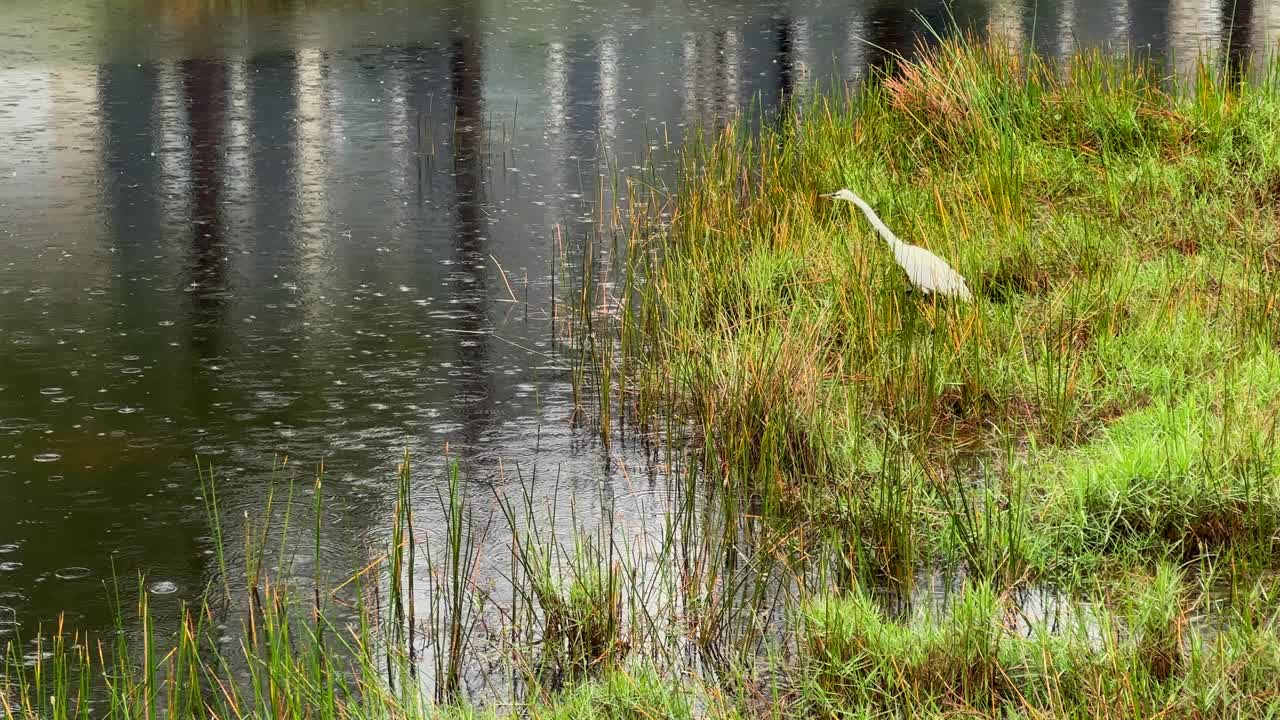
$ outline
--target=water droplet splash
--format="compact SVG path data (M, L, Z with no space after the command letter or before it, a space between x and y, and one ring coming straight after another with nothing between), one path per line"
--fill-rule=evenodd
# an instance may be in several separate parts
M169 595L177 592L178 587L175 583L168 581L159 581L149 586L149 591L155 595Z

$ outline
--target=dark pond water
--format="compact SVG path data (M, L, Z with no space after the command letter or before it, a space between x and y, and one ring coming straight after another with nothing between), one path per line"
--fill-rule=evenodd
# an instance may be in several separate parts
M1278 41L1280 2L1245 0L1004 0L914 5L909 2L699 3L500 0L485 3L8 1L0 7L0 602L25 624L50 619L63 609L78 627L100 628L110 622L102 582L145 572L162 603L194 597L215 572L193 457L216 464L230 537L265 504L274 456L286 452L301 479L326 460L323 566L346 569L364 557L365 540L388 525L396 460L406 446L421 463L414 485L426 516L432 514L446 445L478 498L537 468L541 498L618 496L636 519L660 510L641 457L602 448L588 431L572 428L569 379L558 359L549 317L557 225L572 253L599 206L602 178L639 173L652 154L668 157L687 127L726 115L756 97L766 108L815 81L858 77L889 50L908 50L926 22L943 28L949 18L1056 57L1082 44L1139 49L1176 66L1203 49L1236 59Z

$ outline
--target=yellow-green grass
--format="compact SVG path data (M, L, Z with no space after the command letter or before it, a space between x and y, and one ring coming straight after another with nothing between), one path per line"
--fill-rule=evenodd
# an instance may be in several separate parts
M1051 630L1047 624L1019 624L1016 612L988 586L968 585L945 617L927 616L905 623L890 621L867 595L823 596L801 608L799 635L805 673L793 713L826 717L934 717L964 714L977 717L1212 718L1263 716L1279 711L1280 638L1271 624L1234 623L1217 635L1190 630L1195 606L1177 569L1163 565L1115 600L1113 611L1102 606L1064 618L1061 627Z
M1072 574L1109 557L1182 557L1247 547L1254 557L1270 554L1280 507L1274 430L1280 390L1280 88L1274 71L1231 82L1204 66L1194 78L1159 77L1145 65L1088 53L1059 68L993 45L958 39L944 42L886 80L816 95L755 137L738 124L694 141L672 202L673 218L647 249L658 261L642 289L629 345L639 408L687 420L706 447L706 469L719 483L761 496L769 507L822 524L831 517L855 518L873 564L910 566L955 549L956 516L968 516L969 531L992 526L980 506L1017 514L1019 567ZM941 255L967 278L977 300L966 303L914 293L886 247L852 206L817 198L842 186L861 194L902 238Z

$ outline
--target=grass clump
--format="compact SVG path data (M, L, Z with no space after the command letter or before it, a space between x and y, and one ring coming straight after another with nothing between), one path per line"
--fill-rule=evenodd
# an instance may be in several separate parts
M920 707L971 704L982 707L995 706L1006 691L999 655L1000 651L995 619L996 597L989 589L971 588L958 603L948 623L910 627L887 620L871 597L857 592L850 597L822 597L804 608L802 638L813 671L811 691L808 698L822 714L839 714L837 709L852 706L893 707Z
M1127 414L1110 424L1097 439L1081 447L1041 458L1040 471L1046 478L1043 517L1052 520L1059 547L1082 559L1100 553L1143 553L1188 558L1209 554L1240 553L1242 558L1268 558L1274 551L1280 524L1280 501L1275 480L1280 467L1274 450L1274 412L1261 410L1273 404L1274 365L1269 357L1267 365L1252 364L1233 373L1245 383L1218 388L1203 385L1182 395L1175 406L1162 403ZM1242 415L1251 419L1239 424L1233 419ZM1270 414L1272 422L1256 421Z
M1099 602L1092 613L1070 620L1064 629L1053 630L1043 621L1018 622L1014 607L987 586L968 584L948 610L900 622L888 619L865 592L813 598L801 608L800 635L806 685L795 697L802 715L827 717L867 717L904 714L916 717L952 716L961 713L984 717L1082 717L1137 718L1163 716L1190 718L1228 718L1280 711L1280 680L1265 675L1278 667L1275 627L1245 629L1240 624L1208 641L1185 633L1189 614L1182 576L1174 566L1161 566L1143 589L1134 591L1112 611Z
M573 556L564 570L556 569L550 546L537 546L527 539L523 557L534 557L530 571L529 593L536 602L542 631L538 674L544 683L561 684L566 679L581 677L600 667L610 667L623 653L625 642L622 636L622 606L620 580L613 566L606 561L595 546L578 537Z

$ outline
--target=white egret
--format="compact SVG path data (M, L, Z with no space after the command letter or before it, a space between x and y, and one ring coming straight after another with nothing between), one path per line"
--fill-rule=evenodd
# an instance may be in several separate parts
M892 233L868 204L848 189L842 189L832 193L822 194L821 197L850 202L857 206L877 232L889 245L899 266L905 271L913 285L925 294L934 293L967 301L972 301L972 295L963 277L941 258L924 248L903 242Z

